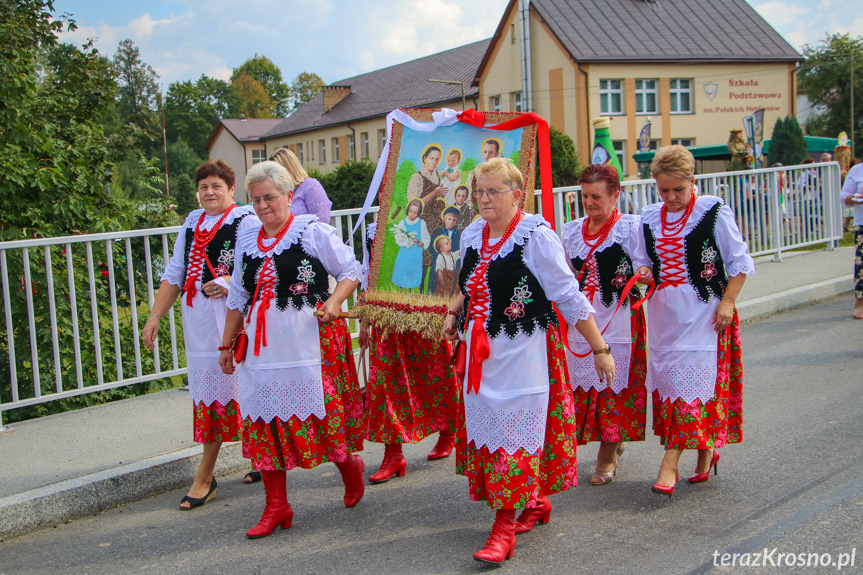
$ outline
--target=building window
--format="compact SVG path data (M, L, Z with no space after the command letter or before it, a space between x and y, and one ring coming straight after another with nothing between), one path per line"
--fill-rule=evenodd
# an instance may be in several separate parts
M361 133L361 159L370 159L369 142L369 135L367 132Z
M513 93L514 111L517 112L523 112L522 93L520 92Z
M627 163L625 160L625 142L618 140L612 142L618 161L623 171L623 175L626 176L628 175L627 170Z
M352 161L356 160L355 143L353 134L347 136L348 148L348 161Z
M387 130L383 129L378 130L379 142L379 158L383 153L383 151L386 144L386 131Z
M266 160L265 154L265 150L253 149L251 154L252 158L252 165L262 162Z
M692 113L692 105L691 82L689 79L670 79L670 90L669 94L670 100L670 112L678 114Z
M671 139L671 145L680 145L688 148L694 146L694 139L690 138L684 138L680 139Z
M494 96L489 98L489 106L493 112L501 112L501 100L500 96Z
M333 137L332 140L332 160L334 164L340 161L339 145L338 138Z
M296 147L297 150L297 154L296 154L301 165L304 165L305 162L304 157L303 145L302 143L298 143Z
M326 149L325 140L321 139L319 142L319 164L326 164Z
M601 115L618 115L623 113L622 104L623 97L622 90L622 80L600 80L600 93Z
M635 85L636 114L655 114L658 112L657 101L657 80L636 80Z

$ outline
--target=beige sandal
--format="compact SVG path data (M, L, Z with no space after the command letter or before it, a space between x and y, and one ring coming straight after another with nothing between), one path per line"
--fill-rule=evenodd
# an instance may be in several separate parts
M617 471L617 463L615 460L615 463L611 470L606 472L602 472L594 471L591 477L590 484L594 486L604 485L611 482L616 475Z

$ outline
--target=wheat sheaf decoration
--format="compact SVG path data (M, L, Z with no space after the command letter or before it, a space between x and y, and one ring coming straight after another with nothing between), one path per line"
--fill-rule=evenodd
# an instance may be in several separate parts
M449 300L445 298L419 294L392 292L368 291L358 299L352 310L361 321L379 327L385 335L391 332L404 333L411 331L420 333L424 338L435 339L442 337L444 322Z

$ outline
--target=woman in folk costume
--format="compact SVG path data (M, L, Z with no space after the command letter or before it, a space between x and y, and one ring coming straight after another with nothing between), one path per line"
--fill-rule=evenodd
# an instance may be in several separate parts
M319 222L314 215L295 216L291 213L292 181L286 169L271 160L251 167L245 181L262 226L239 234L236 261L227 304L228 308L220 364L225 374L234 372L234 354L229 347L236 333L235 350L241 357L244 339L249 345L238 371L240 404L244 418L243 453L262 474L266 491L266 506L259 523L245 534L251 538L267 536L278 526L290 528L293 514L286 495L286 471L298 466L308 469L329 461L335 463L345 484L344 505L350 508L358 503L363 494L363 460L352 452L361 451L364 412L346 323L338 317L340 305L356 287L362 270L351 249L344 245L333 227ZM328 294L328 274L336 277L337 285L332 295Z
M650 167L662 202L645 207L642 217L642 237L634 264L646 280L654 278L658 286L647 305L650 358L646 388L653 393L653 433L659 437L666 450L653 491L671 496L678 478L678 463L683 449L698 449L698 461L690 483L706 482L712 469L715 474L721 446L742 441L742 366L740 331L735 302L747 276L755 273L754 263L736 225L733 213L719 197L695 195L694 156L682 146L666 146L657 151Z
M385 453L379 470L368 479L372 483L386 482L394 476L403 477L406 472L406 460L402 452L403 443L417 443L436 433L440 433L436 444L427 457L430 461L449 457L455 444L455 413L458 402L458 388L451 366L451 345L446 339L430 339L415 331L404 333L386 332L376 325L362 324L358 341L363 348L369 347L369 376L366 388L368 407L368 424L366 439L385 444ZM377 224L371 224L367 230L363 268L364 288L367 287L373 242L376 234Z
M463 423L457 442L457 472L468 477L471 500L485 500L497 511L494 525L484 548L474 555L475 560L498 564L513 554L516 534L529 531L537 521L547 523L552 508L547 495L572 488L577 484L574 406L567 376L559 322L552 301L569 324L575 326L593 347L599 378L614 381L614 362L592 316L593 308L581 292L568 264L560 241L541 216L524 214L519 208L524 182L521 172L510 160L495 158L476 167L479 217L462 235L461 248L464 258L459 280L461 293L451 302L445 322L445 336L457 340L456 317L466 338L464 363L457 361L467 374L462 381ZM516 522L515 510L525 509Z
M568 333L570 349L577 355L567 351L570 380L573 390L579 444L601 441L595 469L590 485L601 485L611 482L617 472L617 458L625 451L626 441L644 441L647 397L645 386L646 366L646 329L643 310L631 308L640 300L640 293L634 287L632 257L636 253L640 231L640 217L632 215L620 215L616 207L620 194L620 181L617 169L608 165L595 164L585 168L579 179L586 217L564 224L563 244L582 290L596 310L595 318L612 350L617 376L610 388L597 377L588 342L574 329Z
M202 505L214 497L217 485L213 472L222 441L240 441L241 422L236 376L222 373L219 364L219 347L227 309L225 303L232 271L236 242L239 232L261 225L251 207L239 207L234 203L235 179L233 170L222 160L206 161L196 171L197 198L203 208L191 211L177 236L172 257L163 274L157 296L143 330L143 341L152 351L161 320L182 293L181 304L189 390L193 406L194 441L204 444L202 459L189 492L182 499L180 508L186 510Z

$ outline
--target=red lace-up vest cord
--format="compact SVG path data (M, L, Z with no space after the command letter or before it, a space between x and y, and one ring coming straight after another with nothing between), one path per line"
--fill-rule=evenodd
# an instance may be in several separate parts
M261 347L267 347L266 332L266 313L271 305L271 300L275 298L276 275L270 252L277 246L289 229L294 219L292 213L283 228L276 235L269 246L264 246L265 234L264 227L260 229L257 240L258 249L267 255L260 269L255 293L252 302L252 306L260 299L257 315L254 348L254 355L259 357Z
M664 204L661 209L661 225L662 235L656 239L656 251L661 260L660 277L661 283L658 289L661 290L671 286L678 286L687 283L687 272L684 261L685 256L684 243L684 238L680 236L695 206L696 197L693 192L682 218L673 224L667 224L667 210Z
M585 295L592 304L595 295L599 290L599 282L597 265L595 257L591 257L587 262L587 268L584 280L584 285L583 290Z
M474 323L471 331L470 358L468 369L468 395L472 391L477 395L480 388L482 369L482 362L490 357L490 347L485 327L485 321L488 315L490 299L486 277L488 268L493 256L497 254L515 230L522 216L520 210L510 222L500 241L493 246L489 246L489 224L485 224L482 234L482 244L480 252L480 262L469 279L466 286L471 299L465 326L473 315Z
M599 284L597 264L594 254L598 247L603 244L608 237L612 229L621 217L617 208L614 208L610 216L602 225L597 233L589 235L588 230L590 219L586 217L582 224L582 240L587 246L591 248L579 273L576 279L580 280L585 272L583 290L587 298L592 302L595 295L599 288Z
M193 307L192 301L197 292L196 282L200 279L203 266L206 256L205 250L218 232L229 213L237 206L233 203L209 231L204 232L201 227L205 219L206 213L202 213L196 225L194 232L193 243L190 249L189 260L189 265L186 276L186 281L182 290L186 292L186 302L189 307Z

